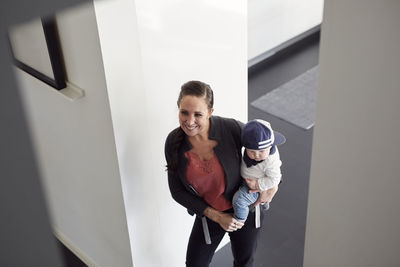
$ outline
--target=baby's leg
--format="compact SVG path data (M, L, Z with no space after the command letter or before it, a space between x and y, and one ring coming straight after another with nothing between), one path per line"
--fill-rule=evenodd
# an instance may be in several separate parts
M247 218L249 211L249 206L253 204L258 198L258 193L248 193L249 189L246 185L242 185L239 189L235 194L232 201L232 205L234 210L234 217L238 220L242 222L244 222Z

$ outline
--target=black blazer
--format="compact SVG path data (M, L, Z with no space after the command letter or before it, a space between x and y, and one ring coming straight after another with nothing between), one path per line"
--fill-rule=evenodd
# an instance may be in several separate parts
M234 194L238 189L242 181L240 174L241 156L241 131L244 124L236 120L217 116L210 116L210 122L209 139L217 141L217 146L213 149L220 162L224 170L226 179L226 185L224 195L227 200L231 201ZM187 182L186 175L188 160L184 155L185 152L191 149L191 146L186 135L179 152L179 162L177 171L168 171L168 179L170 192L175 201L187 208L190 214L195 214L202 216L205 209L209 206L196 192L191 185ZM169 133L165 143L165 156L168 163L172 156L172 144L176 133L176 129Z

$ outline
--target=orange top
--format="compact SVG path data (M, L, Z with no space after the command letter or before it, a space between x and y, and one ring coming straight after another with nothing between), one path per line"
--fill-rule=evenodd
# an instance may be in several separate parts
M185 155L189 160L186 176L188 182L209 205L215 209L219 211L224 211L232 208L231 202L226 199L224 195L226 184L224 171L215 153L211 159L205 161L201 160L199 156L195 153L191 151L187 151Z

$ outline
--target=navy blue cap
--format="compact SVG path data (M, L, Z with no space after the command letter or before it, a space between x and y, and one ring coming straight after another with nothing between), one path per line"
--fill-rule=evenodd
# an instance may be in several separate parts
M286 139L281 133L272 130L270 123L263 120L256 119L258 120L253 120L248 122L243 128L241 137L243 146L249 149L256 150L262 150L272 146L276 146L285 143Z

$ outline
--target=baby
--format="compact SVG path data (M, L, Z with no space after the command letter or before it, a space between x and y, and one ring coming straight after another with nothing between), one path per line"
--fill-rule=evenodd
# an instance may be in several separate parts
M259 192L250 193L249 190L257 190L264 191L274 187L279 184L282 175L280 170L281 162L277 146L285 143L286 139L281 133L272 130L270 123L262 120L252 120L245 125L242 132L241 140L245 150L241 166L241 176L246 180L235 194L232 201L234 212L234 216L237 220L242 222L246 221L249 211L249 206L255 203L259 196ZM269 203L264 203L262 206L264 210L269 209Z

